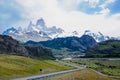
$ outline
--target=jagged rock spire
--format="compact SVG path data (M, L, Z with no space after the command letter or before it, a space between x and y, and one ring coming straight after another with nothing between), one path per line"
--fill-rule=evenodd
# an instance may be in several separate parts
M43 18L41 18L37 20L36 25L36 26L40 26L39 25L43 27L45 26L45 22Z

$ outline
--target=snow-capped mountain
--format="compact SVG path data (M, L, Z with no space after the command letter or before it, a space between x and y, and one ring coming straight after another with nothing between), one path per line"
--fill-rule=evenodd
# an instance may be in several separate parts
M3 35L6 35L10 33L10 34L14 33L18 33L18 29L17 31L14 27L12 27L3 32Z
M102 34L101 32L95 33L91 32L90 30L86 30L84 33L84 35L88 35L93 37L96 41L96 42L100 42L108 40L117 40L119 38L111 37L107 36Z
M56 34L52 37L54 38L63 37L69 37L73 36L80 37L81 36L77 31L69 32L64 32L66 31L62 32L61 34Z
M26 28L26 32L36 31L37 32L43 32L50 37L51 36L56 35L54 34L59 34L63 32L64 32L64 30L60 28L56 28L56 26L48 27L46 25L43 19L42 18L38 20L37 21L35 25L31 22L29 24L27 30Z
M36 24L33 24L31 20L27 28L25 29L20 28L22 27L18 27L18 29L14 28L13 27L8 29L3 32L3 35L8 35L13 37L13 38L18 40L24 42L31 40L39 42L37 41L44 41L52 39L51 36L55 34L59 34L65 31L60 28L56 28L55 26L51 27L47 27L43 19L42 18L38 20L37 20Z
M75 36L80 37L82 36L79 32L75 31L71 32L67 32L60 28L55 27L57 26L47 27L45 22L43 18L39 18L41 19L38 19L36 23L34 25L31 20L30 22L27 27L28 28L23 29L22 27L14 28L13 27L8 29L3 32L3 35L8 35L13 37L13 38L23 42L29 41L30 40L38 42L40 41L44 41L60 37L66 37ZM83 35L88 35L92 37L97 41L95 42L99 42L108 40L112 39L113 41L113 39L117 40L119 39L120 41L120 38L111 37L103 35L101 32L95 33L91 32L90 30L86 30Z

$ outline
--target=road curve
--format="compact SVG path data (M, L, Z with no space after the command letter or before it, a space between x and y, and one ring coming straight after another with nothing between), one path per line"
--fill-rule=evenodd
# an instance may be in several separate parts
M110 76L101 72L97 71L98 70L90 69L92 70L100 75L109 77L114 78L120 79L120 77L118 76Z
M47 74L39 75L28 77L21 78L13 79L14 80L43 80L49 77L59 76L60 75L69 73L79 71L77 70L85 69L87 67L85 65L79 66L73 65L65 62L59 61L62 63L72 67L75 67L77 69L63 71L59 72L51 73Z
M69 63L62 61L58 61L58 62L63 64L66 65L79 69L85 69L86 67L86 65L80 65L82 66L71 63Z

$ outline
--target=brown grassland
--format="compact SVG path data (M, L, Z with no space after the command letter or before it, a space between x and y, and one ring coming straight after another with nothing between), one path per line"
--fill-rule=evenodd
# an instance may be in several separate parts
M45 80L118 80L120 79L116 79L105 76L100 75L92 70L90 69L84 69L86 70L82 70L75 72L71 73L62 75L60 76L58 76L51 78Z

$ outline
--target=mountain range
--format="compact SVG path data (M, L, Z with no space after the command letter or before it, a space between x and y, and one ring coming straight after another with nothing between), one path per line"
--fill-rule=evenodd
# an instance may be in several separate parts
M33 24L31 20L30 23L29 23L27 28L23 29L22 27L15 28L13 27L9 28L2 33L4 35L8 35L19 41L24 42L26 42L30 40L38 42L41 41L45 41L57 38L68 37L77 36L75 37L80 37L82 36L79 32L75 31L71 32L67 32L60 28L58 28L55 26L50 27L46 26L46 24L43 18L41 18L37 20L36 24ZM89 30L84 30L86 31L82 34L84 35L88 35L92 37L97 41L95 42L100 42L113 39L115 40L119 39L118 38L107 36L106 36L100 32L96 33L94 33Z
M6 29L0 36L0 53L6 52L6 53L19 55L30 56L40 56L44 55L48 56L53 57L52 52L54 53L59 52L60 54L60 56L62 52L64 56L64 53L73 54L78 55L82 53L86 53L86 52L90 54L92 53L94 54L99 53L101 54L107 52L105 51L109 52L111 50L113 50L114 53L114 50L115 49L110 49L109 51L109 48L101 51L103 51L102 53L99 49L99 44L100 46L102 42L106 42L107 44L107 41L115 41L120 40L120 38L113 37L107 36L101 33L102 32L95 33L89 30L85 30L83 34L81 35L79 32L75 31L71 32L67 32L60 28L58 28L55 26L50 27L46 26L46 24L43 18L39 18L35 24L33 24L31 20L28 26L28 27L23 29L22 27L15 28L13 27ZM24 45L19 43L20 42L24 42ZM118 49L115 47L117 50L115 50L117 52L119 52ZM111 44L110 42L108 45ZM50 48L51 50L47 49ZM12 37L9 37L10 36ZM48 48L45 48L46 47ZM46 54L47 53L49 54Z
M77 52L79 54L83 53L88 49L95 45L96 43L96 42L92 37L87 35L83 35L83 36L79 38L80 37L74 37L76 36L70 37L60 38L56 38L52 40L45 41L39 42L29 41L24 44L29 46L34 45L41 46L49 48L53 50L58 50L62 52L64 49L64 52L70 53L73 54L71 53L76 53ZM58 53L57 51L56 53Z

